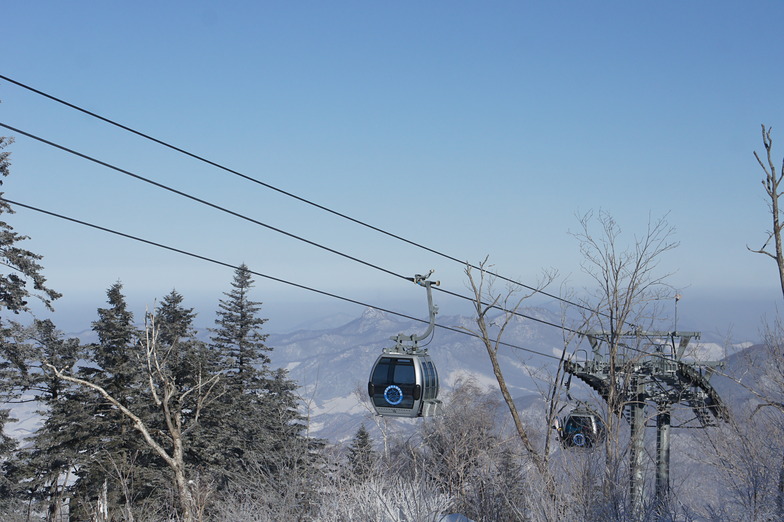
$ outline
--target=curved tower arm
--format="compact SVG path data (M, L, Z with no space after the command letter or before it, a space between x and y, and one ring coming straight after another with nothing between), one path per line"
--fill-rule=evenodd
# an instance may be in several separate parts
M390 339L396 342L395 349L402 350L408 348L412 351L418 351L418 342L427 338L432 334L435 326L435 317L438 312L438 306L433 304L431 285L439 286L440 281L429 281L428 279L435 270L430 270L427 275L422 275L418 274L408 280L426 288L428 301L429 319L429 324L428 328L423 334L419 335L413 334L411 335L399 334ZM411 343L409 347L403 343Z

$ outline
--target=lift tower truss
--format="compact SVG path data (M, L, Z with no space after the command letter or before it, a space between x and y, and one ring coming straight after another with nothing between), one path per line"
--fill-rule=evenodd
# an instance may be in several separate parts
M617 410L610 413L624 416L631 426L630 483L631 508L633 513L641 513L643 497L643 482L644 432L647 418L656 418L657 436L656 501L659 506L665 506L669 493L669 469L671 414L673 406L680 404L691 410L695 416L675 427L708 427L728 418L728 410L709 381L719 363L689 360L686 351L690 341L701 337L699 332L674 331L670 332L656 331L607 332L597 331L584 334L591 346L591 353L586 355L582 361L573 358L564 362L564 371L586 382L607 402L614 385ZM648 407L655 407L655 415L645 415ZM614 347L614 354L610 354L610 347Z

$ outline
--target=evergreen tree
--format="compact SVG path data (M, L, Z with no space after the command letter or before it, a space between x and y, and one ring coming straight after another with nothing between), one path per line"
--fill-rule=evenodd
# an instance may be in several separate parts
M254 448L257 453L261 451L262 460L273 473L282 466L295 467L300 467L311 463L316 453L324 447L324 440L307 438L304 434L306 427L304 418L299 410L299 397L297 393L298 384L288 377L288 371L282 368L278 368L272 371L272 376L268 380L266 392L266 400L272 407L272 413L267 422L266 429L273 443L271 451L261 446Z
M369 478L376 464L377 457L372 445L372 441L368 431L363 423L356 433L348 450L348 457L350 468L354 475L359 479L365 479Z
M155 324L159 330L158 343L162 351L167 354L167 371L171 373L175 384L187 401L174 406L185 413L185 421L192 425L187 434L187 464L201 470L205 469L215 462L212 437L216 434L206 427L212 407L203 409L199 419L190 418L188 412L196 411L195 401L199 400L199 394L187 394L188 390L194 390L218 371L219 365L216 354L197 338L197 333L193 324L196 314L193 308L187 308L183 306L184 297L175 290L167 294L155 311Z
M140 334L133 324L133 314L128 309L122 290L122 284L118 281L107 290L107 296L108 308L97 308L98 319L92 323L92 329L98 336L98 343L93 346L93 359L98 366L102 375L106 389L113 394L124 395L128 396L127 391L138 386L137 380L140 373L140 361L134 348L138 340Z
M17 398L22 390L27 386L29 378L28 363L32 358L25 345L18 342L18 333L20 325L7 319L10 312L15 315L30 311L28 300L31 296L37 298L48 308L52 310L52 302L62 295L47 287L45 278L42 274L41 256L21 247L20 242L30 238L19 234L2 218L2 214L14 214L12 207L1 197L5 194L0 191L0 403L6 403ZM10 464L8 460L16 446L16 442L3 433L4 427L10 416L9 409L0 409L0 466L7 472ZM0 186L2 179L10 174L10 152L3 150L13 142L12 138L0 136ZM4 473L0 483L0 497L7 500L8 474Z
M17 492L15 476L16 467L14 461L9 458L17 447L16 441L0 430L0 515L10 508L13 501L17 496ZM6 409L0 409L0 427L10 420L10 410Z
M155 323L159 331L157 342L164 351L168 352L169 368L173 372L176 384L183 390L197 386L200 378L215 372L217 366L214 356L208 352L206 345L198 339L193 322L197 315L192 308L187 308L183 306L184 297L174 289L169 294L165 296L155 311Z
M249 452L259 443L266 438L265 429L270 413L269 406L262 398L266 392L269 370L268 348L265 343L267 336L259 331L266 320L258 317L262 303L250 300L253 279L244 264L235 271L231 291L223 293L226 298L220 300L215 323L218 327L211 330L211 348L218 362L222 381L222 394L214 407L203 416L202 427L208 435L204 451L210 455L212 472L221 488L225 486L229 473L242 469L247 462Z
M250 300L250 292L254 282L246 265L242 264L235 272L231 291L223 294L228 298L219 302L216 323L219 327L211 330L213 347L220 355L228 385L240 394L258 392L263 386L263 379L268 370L270 360L266 353L272 350L264 344L269 335L260 333L261 327L268 321L257 316L261 308L261 303Z
M22 453L18 458L19 472L29 500L43 502L46 507L47 520L55 520L62 511L68 483L83 458L80 449L84 447L83 439L91 430L84 428L91 423L84 410L82 398L73 386L53 376L51 372L39 372L34 387L37 401L40 406L38 412L45 420L30 441L30 448ZM66 339L50 320L37 320L26 330L26 334L40 358L59 368L72 368L79 358L81 350L78 339L72 338Z
M303 426L297 409L296 384L289 380L284 370L271 371L268 353L273 350L265 344L267 337L260 330L267 320L259 317L262 303L251 300L250 295L254 282L247 266L243 264L235 271L231 291L224 293L225 299L220 300L212 338L212 348L218 355L221 374L224 378L224 389L217 405L204 415L204 427L210 431L214 447L213 457L219 485L225 485L228 475L234 472L247 470L249 465L271 471L279 469L287 459L303 457L306 452L305 440L302 436Z
M7 319L9 312L15 315L30 311L28 298L37 297L48 309L52 310L52 302L62 295L48 288L39 263L41 256L23 248L19 244L30 237L18 234L5 220L1 219L3 214L14 214L12 207L3 198L4 192L0 192L0 378L0 402L7 402L17 394L21 379L27 377L27 362L29 354L25 353L24 346L15 341L14 330L20 327ZM14 141L10 138L0 136L0 186L10 171L10 153L3 150ZM0 431L4 425L0 422Z
M29 310L28 298L32 296L39 298L47 308L52 309L51 303L62 295L47 287L45 278L42 274L42 266L38 263L43 257L20 247L18 243L30 237L17 234L9 224L4 221L0 221L0 263L5 269L0 275L0 312L7 310L16 314ZM5 177L10 174L10 153L3 150L14 140L6 137L0 137L0 176ZM10 214L14 213L10 205L4 200L0 199L0 215L5 213ZM32 283L32 291L28 287L28 283ZM0 192L1 199L5 192Z
M195 336L193 322L197 314L193 310L193 308L185 308L182 304L185 298L174 289L163 298L161 304L155 309L155 318L159 331L158 341L163 346L174 346L181 342L186 342Z
M130 511L132 503L147 499L157 491L162 480L159 460L139 438L128 420L115 407L92 391L75 387L71 401L72 409L83 408L89 429L73 436L83 453L76 472L78 478L73 487L72 510L79 517L88 516L106 487L106 499L109 509L114 512ZM106 293L108 306L97 310L98 319L91 324L99 342L89 345L86 357L88 363L80 367L77 373L79 377L101 386L126 407L142 412L147 411L149 398L143 373L146 363L138 344L140 333L133 323L133 314L128 310L121 283L117 282L110 286Z

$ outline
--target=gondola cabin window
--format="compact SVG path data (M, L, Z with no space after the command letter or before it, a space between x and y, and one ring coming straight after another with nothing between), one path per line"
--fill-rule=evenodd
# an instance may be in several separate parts
M604 441L605 435L605 429L604 424L598 414L590 410L577 408L570 413L563 421L563 428L560 434L563 442L566 447L578 447L589 448Z
M423 399L428 400L436 399L438 395L438 378L435 365L429 360L423 362L422 366L423 368L425 384L425 391Z
M413 358L382 357L376 366L372 379L373 391L372 396L375 407L383 407L404 408L409 409L413 408L415 400L419 399L416 384L416 373Z

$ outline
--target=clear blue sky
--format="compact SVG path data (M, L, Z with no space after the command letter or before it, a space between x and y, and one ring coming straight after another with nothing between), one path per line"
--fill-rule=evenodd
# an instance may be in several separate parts
M755 334L762 311L772 314L781 301L773 261L747 252L746 245L759 246L771 226L753 150L761 151L760 124L772 125L777 168L784 156L784 30L784 4L780 2L156 2L12 2L3 7L3 58L0 73L295 194L474 264L488 255L498 271L532 284L543 268L554 268L578 290L590 283L580 272L575 215L595 208L611 212L628 236L642 232L649 217L667 214L681 246L662 260L662 271L676 271L670 281L684 296L679 313L688 329ZM424 315L423 293L400 280L180 198L18 135L11 174L2 187L8 198L234 264L247 263L253 270L406 313ZM8 83L0 82L0 121L401 274L412 274L433 268L445 287L462 293L466 284L460 266L371 232L123 132ZM175 287L209 326L222 291L228 290L232 271L21 209L9 221L19 232L32 236L27 247L41 254L50 285L65 294L54 317L68 331L88 327L112 282L122 280L136 314ZM257 277L257 294L273 332L339 310L358 315L359 309ZM467 312L461 303L441 302L445 312Z

